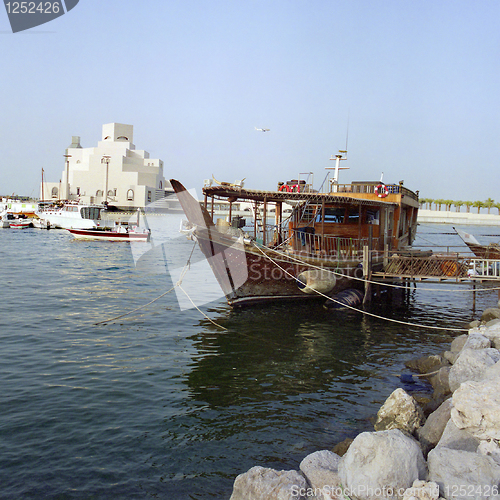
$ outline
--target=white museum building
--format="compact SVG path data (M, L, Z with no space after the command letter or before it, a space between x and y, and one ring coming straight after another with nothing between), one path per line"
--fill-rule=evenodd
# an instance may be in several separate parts
M136 149L133 143L133 125L110 123L102 126L102 139L96 147L81 148L79 136L73 136L71 145L67 148L65 156L65 166L59 182L48 182L42 181L40 198L47 200L78 200L82 203L99 204L103 203L127 210L148 206L152 203L161 204L160 200L173 193L170 183L165 180L163 173L163 161L159 159L151 159L147 151Z

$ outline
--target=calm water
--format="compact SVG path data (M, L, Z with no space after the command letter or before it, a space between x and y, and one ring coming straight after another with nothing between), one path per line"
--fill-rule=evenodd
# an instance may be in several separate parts
M442 351L456 333L404 326L367 317L353 312L328 313L320 306L278 306L233 312L220 297L202 307L203 312L227 330L220 330L194 309L181 310L173 292L146 308L110 324L95 324L133 309L159 296L172 286L172 278L151 265L137 266L129 243L76 242L65 231L17 230L0 230L0 497L8 499L52 498L57 499L229 499L235 476L256 464L281 469L296 468L305 455L372 428L371 419L387 396L399 385L405 361L417 355ZM472 294L456 291L467 287L421 285L373 305L372 312L420 324L461 327L479 314L472 311ZM160 270L166 261L174 268L185 262L193 244L178 237L160 257L153 258ZM440 233L450 231L447 227L426 225L419 228L420 245L461 245L457 237ZM487 291L477 296L477 311L497 304L497 291ZM477 235L498 233L496 228L470 228ZM480 237L481 241L496 241L500 238Z

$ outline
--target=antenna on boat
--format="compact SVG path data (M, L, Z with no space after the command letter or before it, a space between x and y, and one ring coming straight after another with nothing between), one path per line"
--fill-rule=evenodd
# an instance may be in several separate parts
M339 170L349 169L349 167L340 167L340 160L347 160L347 150L339 150L339 154L333 155L331 156L330 160L335 160L335 167L325 167L326 170L334 170L334 174L332 179L330 179L330 192L337 192L338 188Z
M383 181L384 172L381 172L381 175L380 182L382 185Z

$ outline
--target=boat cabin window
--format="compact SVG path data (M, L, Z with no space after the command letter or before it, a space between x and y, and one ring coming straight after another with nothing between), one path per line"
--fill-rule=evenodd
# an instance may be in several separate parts
M345 209L342 207L325 207L325 216L324 223L343 223L345 218ZM322 215L320 211L316 218L316 222L322 222Z
M347 223L352 224L357 224L359 221L359 215L360 215L358 207L351 207L348 212L348 218Z
M95 207L85 207L81 208L81 215L83 219L91 219L96 220L100 219L100 216L101 208Z

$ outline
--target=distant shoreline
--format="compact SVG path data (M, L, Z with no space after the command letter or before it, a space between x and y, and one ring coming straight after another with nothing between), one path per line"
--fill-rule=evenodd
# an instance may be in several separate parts
M419 209L417 219L418 223L437 223L463 225L485 225L500 226L500 215L495 214L469 213L465 213L450 211L444 211Z

